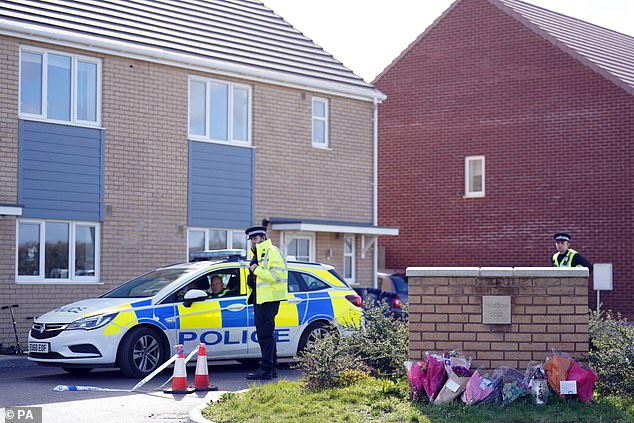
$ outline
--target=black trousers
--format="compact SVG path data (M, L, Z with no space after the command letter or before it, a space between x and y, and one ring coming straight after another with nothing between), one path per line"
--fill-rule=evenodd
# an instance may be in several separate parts
M254 311L256 331L257 337L261 352L262 358L262 362L260 368L265 371L270 371L274 368L277 368L277 356L276 341L274 336L275 324L275 317L278 313L280 304L279 300L272 302L267 302L260 304L254 304Z

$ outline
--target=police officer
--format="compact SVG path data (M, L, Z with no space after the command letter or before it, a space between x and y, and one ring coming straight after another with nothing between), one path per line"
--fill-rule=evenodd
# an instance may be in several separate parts
M223 282L221 276L216 275L211 278L211 288L212 292L209 298L220 298L225 296L229 293L229 289L226 289Z
M568 247L572 237L567 233L557 233L553 236L556 243L557 252L552 257L551 262L553 267L576 267L581 266L586 267L592 272L593 266L589 261L576 251Z
M262 226L249 227L245 232L252 245L249 252L252 256L250 267L250 273L247 285L247 302L254 305L255 326L262 357L260 368L256 371L247 375L247 379L258 380L267 380L277 376L277 356L276 341L274 336L275 324L275 317L279 311L280 301L287 299L288 292L287 281L288 274L285 260L279 249L273 245L266 235L266 227Z

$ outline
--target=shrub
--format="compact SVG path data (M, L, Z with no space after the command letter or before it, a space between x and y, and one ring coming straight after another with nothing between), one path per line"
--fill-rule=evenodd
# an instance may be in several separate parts
M364 325L358 328L353 328L351 336L344 339L346 346L346 351L362 360L368 367L376 369L378 376L397 377L405 375L404 363L408 360L409 340L409 330L407 318L396 318L389 313L389 308L383 304L376 305L371 302L365 302ZM407 316L407 309L402 315Z
M408 358L409 338L408 323L406 318L397 319L390 315L385 306L365 303L364 324L360 327L344 325L343 329L347 336L338 336L335 330L322 337L318 338L297 357L298 362L296 366L301 369L307 389L319 389L340 386L348 386L356 380L362 380L366 377L375 375L396 378L405 375L404 364Z
M296 367L300 368L303 374L305 382L305 387L310 390L321 389L338 386L341 376L343 372L361 368L362 364L357 358L347 353L342 346L342 338L335 334L336 330L332 330L328 334L319 337L301 353L296 357L298 361Z
M589 322L589 335L590 341L589 362L595 370L598 378L596 386L597 392L604 394L630 395L634 390L634 327L624 318L619 314L614 314L609 310L601 313L591 312Z

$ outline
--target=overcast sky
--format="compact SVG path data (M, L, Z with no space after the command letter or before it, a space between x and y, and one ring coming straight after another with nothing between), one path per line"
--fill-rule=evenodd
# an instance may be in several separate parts
M260 0L267 6L365 80L370 82L443 12L452 4L453 0L323 0L316 1L296 0ZM621 32L634 36L634 0L527 0L533 4Z

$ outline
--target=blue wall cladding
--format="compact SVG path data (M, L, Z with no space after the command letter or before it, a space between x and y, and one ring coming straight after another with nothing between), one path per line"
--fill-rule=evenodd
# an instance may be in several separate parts
M104 130L40 122L20 120L19 127L18 199L23 208L22 217L31 218L96 221L103 221L104 161Z
M188 226L195 227L234 228L241 229L251 226L253 221L254 165L254 149L205 142L189 141L188 192Z

